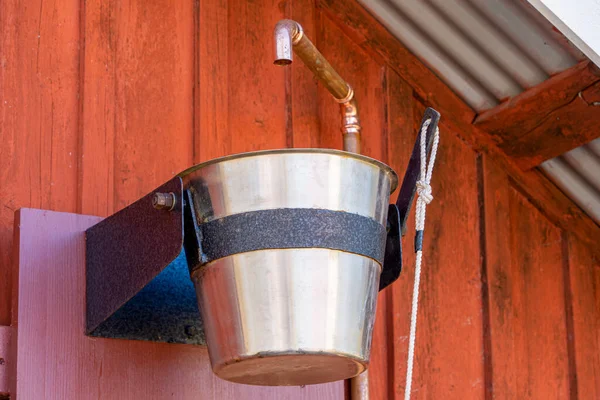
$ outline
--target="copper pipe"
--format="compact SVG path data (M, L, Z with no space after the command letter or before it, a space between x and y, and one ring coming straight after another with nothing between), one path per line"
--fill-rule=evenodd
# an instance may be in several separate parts
M360 135L361 127L358 115L358 108L353 89L335 70L306 36L300 24L292 20L282 20L277 23L274 33L276 57L273 64L283 66L291 64L294 51L304 63L323 84L341 106L342 118L342 131L344 139L344 150L360 154Z
M369 386L368 369L350 380L350 400L369 400Z
M342 119L342 129L344 150L355 153L360 154L361 149L360 144L360 135L361 127L358 115L358 107L355 99L351 98L348 102L341 103Z

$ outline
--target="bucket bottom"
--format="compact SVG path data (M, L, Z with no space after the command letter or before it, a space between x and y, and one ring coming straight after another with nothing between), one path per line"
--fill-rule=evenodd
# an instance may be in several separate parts
M375 260L359 255L330 249L308 248L304 249L271 249L237 254L217 260L194 271L192 277L196 287L213 371L223 379L240 383L260 385L292 385L315 384L350 378L364 370L368 364L381 266Z
M299 354L275 354L259 355L234 362L229 364L213 366L213 370L218 377L230 381L243 384L271 386L296 386L310 384L318 384L341 380L357 375L366 369L364 365L357 360L347 356L328 353L301 353Z

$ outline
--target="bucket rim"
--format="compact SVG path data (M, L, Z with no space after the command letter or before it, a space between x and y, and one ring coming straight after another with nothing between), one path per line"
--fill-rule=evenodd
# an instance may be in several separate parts
M398 175L390 166L376 159L366 156L341 150L333 149L307 148L291 148L289 149L280 149L266 150L238 153L220 157L197 164L179 173L177 176L183 179L194 172L211 165L219 163L238 159L262 156L267 155L290 154L324 154L352 158L375 166L384 171L390 177L390 194L394 192L398 185Z

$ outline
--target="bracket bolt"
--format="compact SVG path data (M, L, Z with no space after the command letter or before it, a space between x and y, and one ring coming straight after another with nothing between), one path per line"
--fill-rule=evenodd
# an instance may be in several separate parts
M158 192L153 195L152 204L154 208L159 210L164 209L169 210L167 211L173 210L176 204L176 198L174 193L162 193Z

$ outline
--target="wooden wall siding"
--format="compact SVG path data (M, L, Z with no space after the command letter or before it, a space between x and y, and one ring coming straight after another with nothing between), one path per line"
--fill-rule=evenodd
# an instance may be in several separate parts
M574 358L574 370L576 374L576 388L580 398L600 399L600 321L598 314L600 307L600 254L596 248L594 253L589 247L584 246L577 240L569 236L566 240L568 255L570 288L569 298L571 299L573 329L572 334Z
M194 32L194 6L192 2L86 2L84 7L85 45L83 53L83 122L81 131L80 206L82 212L104 216L124 207L157 186L155 182L163 182L193 163L193 130Z
M485 161L484 166L485 197L486 255L489 301L491 345L491 360L493 395L502 398L537 399L569 399L571 377L569 367L567 320L567 311L565 306L564 257L561 231L553 225L518 192L514 189L505 173Z
M287 4L274 1L250 1L243 4L222 0L199 2L199 75L197 116L198 120L195 145L196 153L195 162L233 153L256 150L282 148L292 145L290 73L273 65L272 33L276 22L285 17L290 8Z
M404 241L403 262L404 268L401 273L402 277L393 285L384 290L388 304L385 325L387 332L388 362L388 378L387 387L389 399L402 399L405 387L406 364L408 353L408 334L410 327L410 306L412 295L412 281L414 277L414 253L411 249L411 244L414 239L415 219L409 217L407 235ZM397 171L404 171L408 163L416 135L415 127L421 117L416 117L415 104L412 87L400 78L396 72L388 67L386 73L387 99L388 137L389 165ZM390 201L396 201L396 195L392 195ZM420 372L415 369L415 375ZM426 343L419 342L419 346Z
M10 324L10 272L15 260L11 255L14 209L34 207L106 216L125 206L191 164L235 152L284 147L342 147L338 106L298 60L290 69L272 66L272 28L280 18L293 18L302 23L308 35L355 88L364 125L363 153L390 163L402 176L425 105L434 105L442 110L442 143L433 183L435 201L429 206L413 399L594 398L599 397L600 258L594 237L598 227L577 212L565 208L564 195L533 172L525 173L499 155L492 142L478 142L481 132L471 125L474 113L354 2L254 0L242 3L223 0L185 0L174 2L39 0L25 3L9 0L0 3L0 303L0 325ZM411 216L404 254L405 268L398 283L380 293L369 374L373 399L397 399L403 396L414 260L412 245L414 223Z
M0 324L8 324L10 320L10 275L13 214L18 208L26 206L72 211L76 211L79 156L79 49L80 43L79 0L36 0L25 3L9 0L0 4L0 91L2 112L0 112L0 244Z

